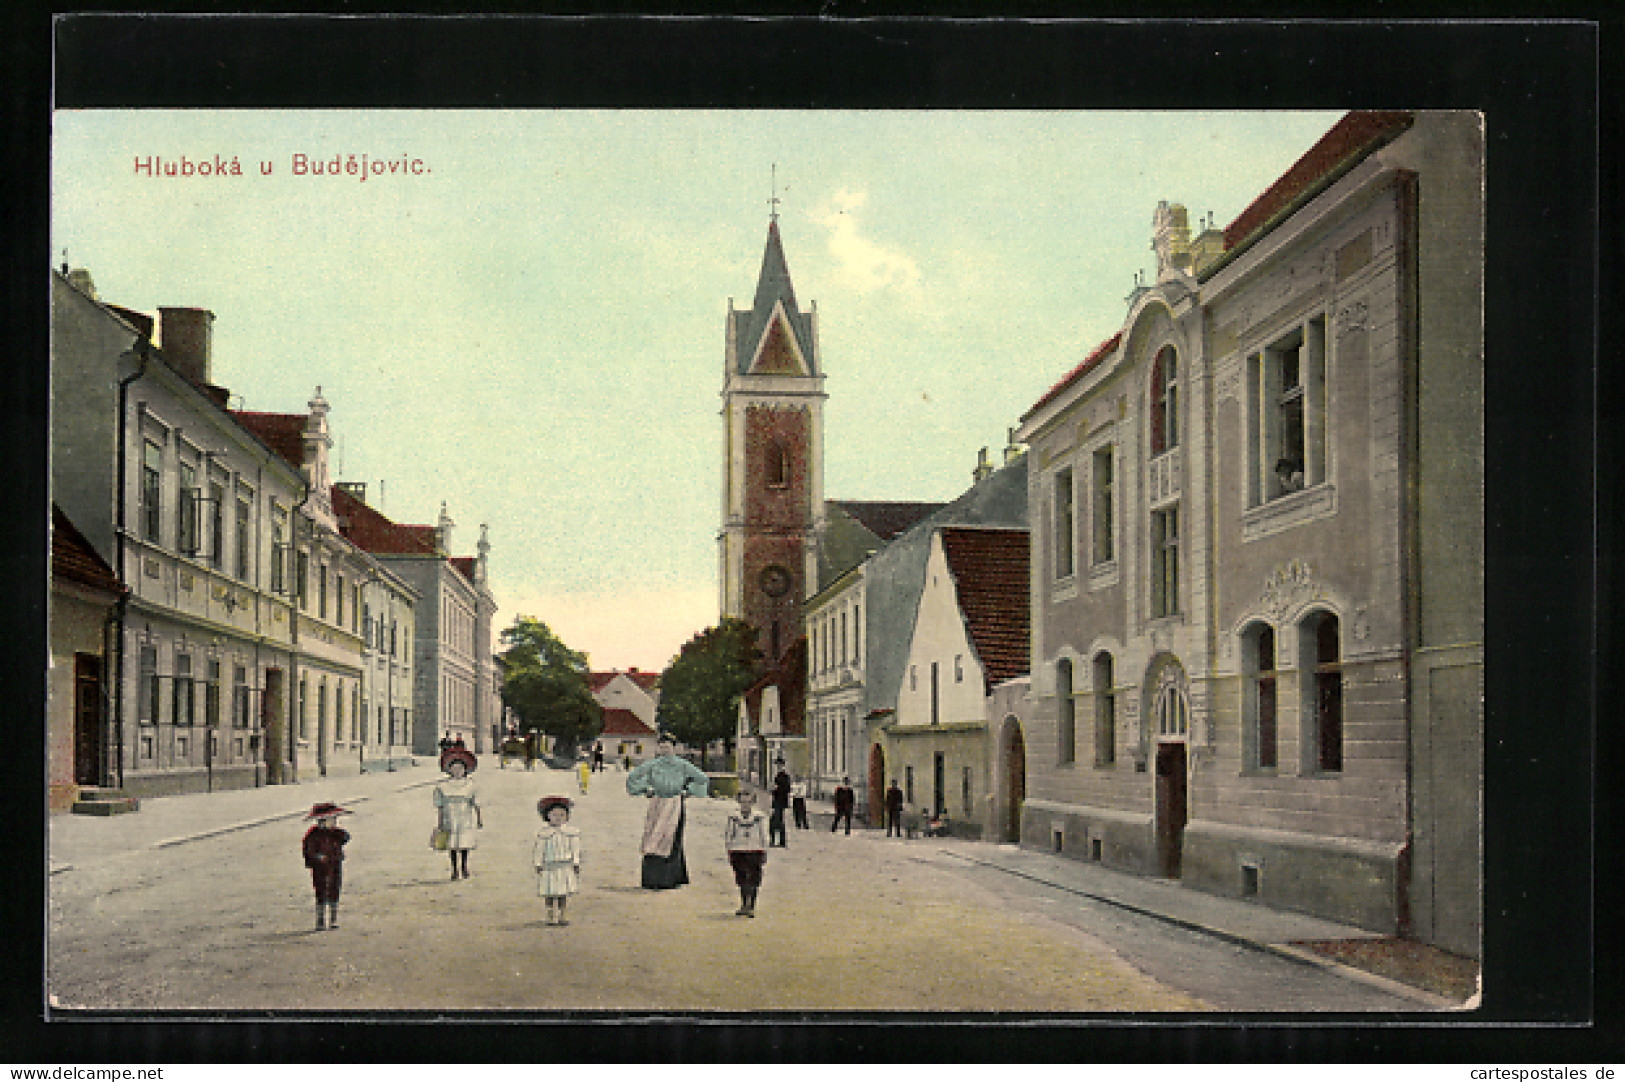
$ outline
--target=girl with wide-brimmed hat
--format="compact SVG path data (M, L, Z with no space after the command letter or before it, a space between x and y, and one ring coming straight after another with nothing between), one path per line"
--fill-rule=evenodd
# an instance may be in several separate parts
M433 800L439 816L439 830L445 834L445 847L451 855L451 879L468 878L468 851L477 847L476 831L483 828L483 818L476 787L470 775L477 767L477 757L466 749L452 746L441 753L440 767L448 776L434 787Z
M562 796L545 796L538 801L538 812L545 821L536 835L533 847L532 862L538 876L538 893L545 899L547 925L567 925L565 909L568 896L578 891L581 859L580 831L568 823L573 802Z
M315 928L338 927L338 906L342 880L343 847L349 839L349 833L337 826L337 816L351 813L334 803L322 802L314 805L305 819L317 821L305 834L302 843L302 852L305 865L310 869L315 897Z

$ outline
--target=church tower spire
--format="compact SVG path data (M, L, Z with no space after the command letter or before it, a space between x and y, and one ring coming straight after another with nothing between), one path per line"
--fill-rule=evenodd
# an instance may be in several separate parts
M730 298L727 320L722 416L724 425L722 521L719 537L720 615L742 618L758 627L758 643L768 661L778 660L800 634L802 604L815 577L814 540L823 520L822 419L824 377L818 348L816 304L805 314L798 305L779 229L776 196L752 307L736 310Z

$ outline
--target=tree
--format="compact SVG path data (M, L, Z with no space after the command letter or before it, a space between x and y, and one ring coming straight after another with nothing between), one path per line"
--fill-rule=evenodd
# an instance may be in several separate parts
M595 737L602 731L602 710L588 686L588 656L568 647L542 621L519 615L513 626L503 631L500 638L508 648L498 656L503 669L502 701L518 716L523 730L540 732L557 738L561 750L572 753L577 744Z
M703 749L712 741L722 739L731 753L739 698L757 676L756 664L761 655L756 645L757 628L737 618L724 617L719 626L708 628L687 642L662 676L656 722L686 744Z

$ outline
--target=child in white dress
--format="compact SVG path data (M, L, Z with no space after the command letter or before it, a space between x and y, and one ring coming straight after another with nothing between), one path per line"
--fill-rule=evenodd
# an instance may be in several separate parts
M533 847L532 862L538 876L538 892L546 904L546 922L550 925L566 926L565 909L568 896L578 890L581 856L580 831L568 823L572 802L563 796L548 796L538 801L538 811L545 821L537 833Z

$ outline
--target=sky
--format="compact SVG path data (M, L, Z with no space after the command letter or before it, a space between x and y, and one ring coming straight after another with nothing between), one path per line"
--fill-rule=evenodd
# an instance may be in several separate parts
M53 118L52 262L90 270L100 300L155 315L160 306L201 307L214 312L213 381L231 390L233 409L302 413L317 387L330 404L335 479L368 483L368 502L399 523L432 524L446 503L456 555L471 555L485 524L500 630L522 615L540 618L597 668L663 669L688 637L717 622L725 311L752 303L774 198L797 302L817 305L825 390L825 495L834 499L948 501L968 487L980 447L998 461L1009 430L1050 386L1121 325L1136 273L1152 278L1151 221L1159 199L1186 205L1193 223L1227 224L1334 124L1340 114L1323 112L597 111L61 110ZM211 175L166 176L183 159Z

